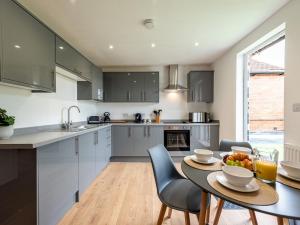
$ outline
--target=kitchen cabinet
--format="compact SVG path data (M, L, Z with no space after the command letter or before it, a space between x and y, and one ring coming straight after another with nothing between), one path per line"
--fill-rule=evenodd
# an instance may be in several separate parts
M103 101L103 74L101 68L99 68L93 65L92 68L92 73L91 82L87 81L77 81L77 99L80 100L88 100Z
M113 148L112 153L113 156L134 156L133 143L131 136L132 138L132 127L130 126L113 126L112 131Z
M96 137L97 132L91 132L79 136L77 146L78 144L79 160L79 195L80 197L96 177L95 166L95 162L97 138Z
M71 138L66 140L47 145L37 149L37 163L38 173L37 171L38 179L38 220L40 225L50 225L57 224L58 222L63 216L72 206L75 202L78 189L78 155L75 144L75 138Z
M110 160L111 154L111 129L110 127L106 127L108 128L101 129L97 132L96 133L96 141L95 160L95 165L96 175L98 175L106 166Z
M2 0L0 3L0 20L2 29L1 30L1 71L0 78L1 82L25 87L34 90L39 90L49 92L55 92L55 34L49 29L21 7L19 4L14 1L8 0Z
M205 149L218 150L219 148L219 126L217 125L212 125L214 126L208 125L202 125L200 126L191 126L190 129L190 146L191 152L192 150L200 148Z
M144 75L144 87L143 102L159 102L159 73L157 72L152 72Z
M214 72L212 71L192 71L188 73L188 79L187 84L188 82L188 88L187 101L190 102L204 102L209 103L213 102L213 92Z
M61 67L70 71L74 73L83 79L89 81L91 81L92 67L92 63L90 62L75 49L62 39L60 37L56 36L55 47L56 51L55 50L56 56L56 64Z
M107 102L159 102L159 72L104 72L104 101Z
M159 144L163 144L163 127L160 126L135 125L131 126L113 126L113 151L112 156L148 156L147 150L152 147Z

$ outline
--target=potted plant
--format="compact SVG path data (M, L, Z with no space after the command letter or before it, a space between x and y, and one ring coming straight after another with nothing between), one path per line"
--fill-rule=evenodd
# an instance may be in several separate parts
M13 131L13 126L15 121L15 117L14 116L10 116L6 114L8 112L4 109L0 108L0 139L7 139L13 135L14 129Z
M157 110L154 110L153 112L155 115L155 121L156 123L160 123L160 115L162 111L161 109Z

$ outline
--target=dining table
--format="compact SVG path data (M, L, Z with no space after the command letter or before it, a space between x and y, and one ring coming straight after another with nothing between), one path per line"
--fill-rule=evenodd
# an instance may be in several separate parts
M286 185L281 183L277 182L270 184L275 190L279 196L279 200L275 204L267 205L261 205L249 204L229 197L217 191L212 187L210 185L207 180L207 176L214 171L203 170L195 168L189 165L183 160L181 163L181 168L184 175L196 185L202 189L201 208L199 219L199 225L205 225L205 221L207 200L207 196L210 194L215 196L223 200L234 204L252 211L256 211L267 214L277 217L277 221L278 225L283 225L283 218L291 219L300 220L300 190ZM223 152L215 151L214 156L215 158L222 159L220 154Z

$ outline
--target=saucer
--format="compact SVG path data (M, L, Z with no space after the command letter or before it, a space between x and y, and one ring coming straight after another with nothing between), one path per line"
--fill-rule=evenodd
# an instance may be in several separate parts
M281 167L279 167L277 172L279 172L277 173L284 177L292 180L300 182L300 178L293 177L289 176L287 172Z
M229 189L240 192L246 192L244 193L251 192L259 191L260 187L257 183L255 178L253 178L251 182L245 186L236 186L229 183L225 176L224 176L222 171L218 171L220 172L217 172L216 177L217 180L220 184Z
M219 160L217 158L211 157L208 161L204 161L198 160L199 159L195 156L197 155L192 155L190 156L193 161L197 163L204 164L212 164L217 162Z

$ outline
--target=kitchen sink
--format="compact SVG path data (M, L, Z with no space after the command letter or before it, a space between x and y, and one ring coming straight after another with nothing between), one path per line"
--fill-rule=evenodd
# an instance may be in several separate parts
M51 131L55 132L59 131L60 132L79 132L84 130L91 129L97 127L97 125L80 125L78 126L72 126L69 128L64 128L64 127L52 130Z

